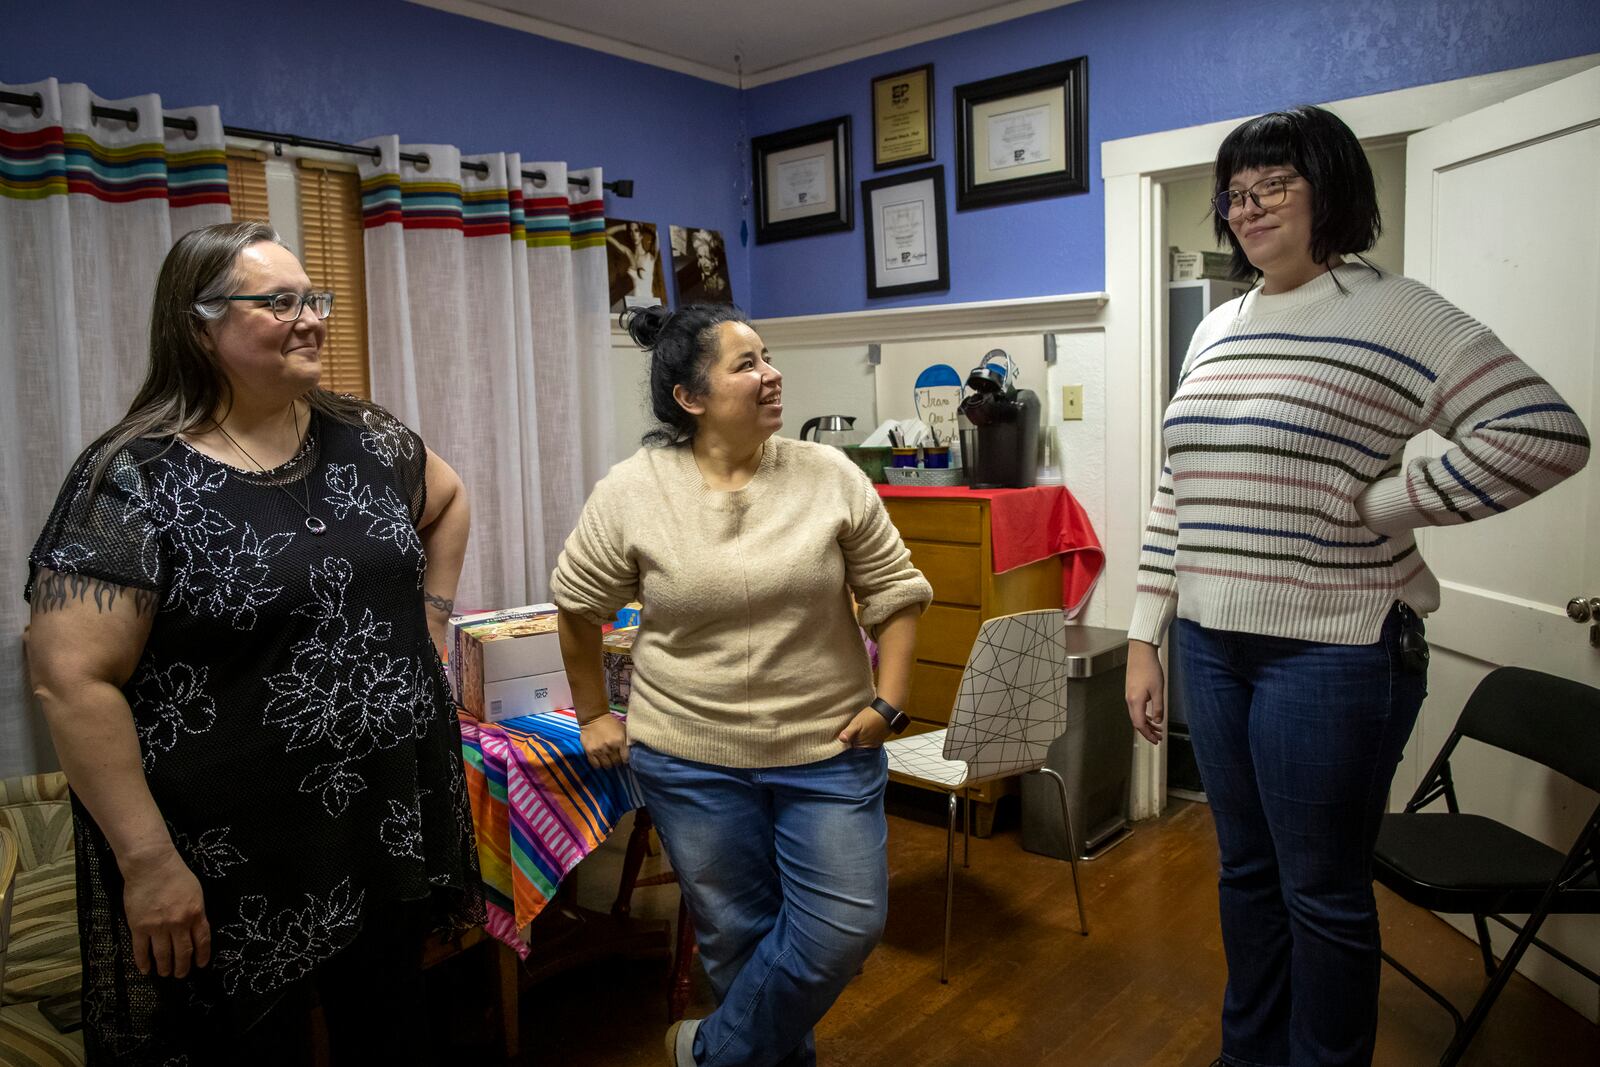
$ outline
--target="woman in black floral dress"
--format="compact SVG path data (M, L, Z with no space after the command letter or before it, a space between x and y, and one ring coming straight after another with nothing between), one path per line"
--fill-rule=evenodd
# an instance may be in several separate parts
M482 921L481 889L459 750L459 731L437 655L464 556L469 518L458 475L382 408L317 388L331 294L313 291L301 265L265 224L237 222L188 233L169 253L155 291L148 376L127 416L79 457L30 559L28 654L33 680L74 794L85 1030L91 1064L299 1063L312 991L323 1005L336 1058L342 1062L416 1062L421 1055L421 935Z

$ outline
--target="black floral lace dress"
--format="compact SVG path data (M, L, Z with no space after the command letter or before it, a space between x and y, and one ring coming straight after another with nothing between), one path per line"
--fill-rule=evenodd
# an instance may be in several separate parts
M132 710L147 780L180 854L201 882L213 938L213 963L183 980L140 975L134 964L119 871L103 833L76 799L79 925L82 937L85 1031L91 1062L186 1064L206 1063L204 1045L261 1017L286 989L352 941L373 909L392 902L427 900L438 930L483 922L482 894L456 720L425 618L421 590L425 559L416 527L424 508L426 455L420 438L379 408L357 426L314 414L304 445L292 460L264 474L236 470L171 439L137 441L115 456L93 496L87 490L95 449L76 462L31 557L29 598L73 596L72 583L99 579L156 596L152 631L125 693ZM309 489L310 510L327 528L313 535L302 507ZM41 567L65 577L37 581Z

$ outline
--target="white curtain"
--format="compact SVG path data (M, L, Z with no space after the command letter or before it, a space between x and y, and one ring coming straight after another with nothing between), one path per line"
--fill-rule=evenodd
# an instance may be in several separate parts
M362 168L373 398L420 432L430 447L460 473L472 497L473 529L457 601L458 610L514 606L546 598L550 570L592 484L609 466L610 414L609 330L603 243L602 175L598 169L569 173L561 163L524 164L517 154L499 153L465 158L451 145L401 145L395 136L363 142L380 148L381 158ZM522 178L522 172L543 172L543 181ZM426 164L403 160L401 155L426 156ZM461 164L483 164L483 175Z
M0 103L0 383L0 616L0 777L33 772L57 764L25 679L21 639L29 610L21 597L29 553L70 464L84 447L123 415L145 372L150 301L161 262L174 240L190 229L230 219L222 123L216 107L165 110L155 94L113 101L94 96L87 86L50 80L26 85L0 84L0 90L38 97L38 108ZM96 119L93 106L135 110L136 120ZM193 120L194 132L164 128L163 115Z

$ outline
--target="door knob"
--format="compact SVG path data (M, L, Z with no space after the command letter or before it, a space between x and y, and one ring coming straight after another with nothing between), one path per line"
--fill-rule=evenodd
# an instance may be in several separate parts
M1573 621L1579 623L1600 623L1600 597L1590 598L1577 597L1570 600L1567 605L1566 610L1568 617Z

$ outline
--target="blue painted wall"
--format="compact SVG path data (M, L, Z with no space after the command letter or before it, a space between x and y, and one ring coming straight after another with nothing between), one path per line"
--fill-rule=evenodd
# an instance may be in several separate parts
M218 103L227 123L346 140L393 131L408 141L453 143L469 151L507 150L590 165L638 182L635 200L608 199L608 214L658 223L712 226L727 237L736 299L761 316L851 311L876 306L1013 298L1102 289L1104 234L1099 142L1249 114L1294 102L1326 101L1600 52L1595 0L1278 0L1265 6L1228 0L1090 0L740 93L712 83L395 0L275 0L269 5L185 0L44 0L8 5L0 19L0 81L76 80L109 97L157 90L169 104ZM876 176L871 166L869 82L873 76L926 62L935 63L936 161L946 167L952 286L948 293L868 302L860 223L850 232L744 249L737 240L749 170L746 134L768 133L846 113L854 116L855 183ZM953 86L1079 55L1089 56L1089 193L959 213L954 211Z
M1252 114L1295 103L1329 101L1600 52L1600 18L1594 0L1278 0L1255 4L1236 0L1081 0L1076 4L750 90L746 94L748 133L760 135L843 114L853 115L855 183L881 174L872 170L870 79L929 61L935 65L935 162L945 166L952 284L949 293L867 301L859 194L855 231L752 247L754 312L766 316L852 311L871 307L1013 298L1103 289L1104 225L1099 143L1114 139ZM956 213L953 88L960 84L1087 54L1091 187L1086 194Z
M739 148L740 96L736 89L396 0L273 0L251 3L198 0L23 0L0 5L0 81L19 83L50 78L83 82L103 97L159 92L168 106L218 103L225 123L344 141L393 132L409 142L455 144L467 152L520 151L525 159L565 160L575 167L603 165L607 178L632 178L637 182L631 201L607 196L607 214L657 223L665 246L668 224L715 227L728 239L735 296L745 302L751 296L747 253L738 246L743 155Z

